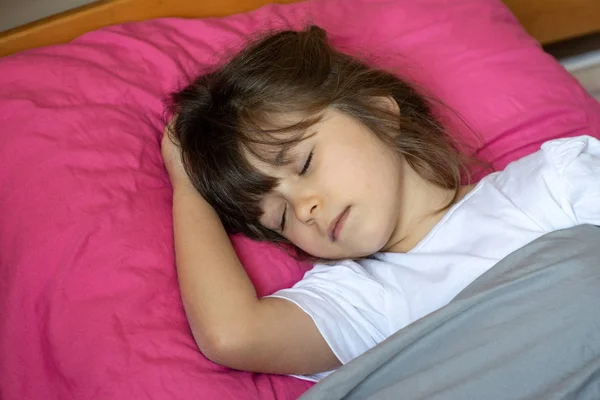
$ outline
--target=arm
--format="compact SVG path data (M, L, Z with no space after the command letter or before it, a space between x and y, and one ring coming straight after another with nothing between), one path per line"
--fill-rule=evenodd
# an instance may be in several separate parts
M218 217L212 208L193 187L182 167L178 149L165 134L163 141L163 158L173 186L173 216L176 260L179 283L185 309L193 335L201 351L212 361L232 368L257 372L296 374L311 374L330 370L340 366L339 362L317 329L312 319L294 304L286 300L275 298L258 299L251 283L240 263Z
M552 194L561 201L560 205L576 224L585 224L600 225L600 140L589 136L581 136L573 138L559 139L545 143L542 148L546 158L555 170L556 184L548 186L556 188Z

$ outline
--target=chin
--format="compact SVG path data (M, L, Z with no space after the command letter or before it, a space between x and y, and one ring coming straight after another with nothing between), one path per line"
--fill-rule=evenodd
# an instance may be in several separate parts
M375 239L372 235L368 240L361 241L359 246L354 247L350 253L347 258L362 258L367 257L379 252L383 249L387 242L383 240L374 240Z
M362 258L367 257L373 254L375 252L364 251L366 250L353 248L345 249L332 253L317 255L315 255L316 257L324 260L337 261L342 261L352 259L358 259Z
M368 257L382 250L388 243L390 239L390 235L381 235L381 230L375 229L364 229L358 234L349 238L343 237L338 248L326 248L313 249L312 253L309 248L303 250L317 258L328 260L337 261L349 259L358 259Z
M361 233L361 237L357 242L361 244L356 248L362 252L365 256L369 256L376 253L381 252L388 243L390 241L393 230L393 227L386 227L386 229L377 229L377 227L373 227L372 229L368 229L362 232Z

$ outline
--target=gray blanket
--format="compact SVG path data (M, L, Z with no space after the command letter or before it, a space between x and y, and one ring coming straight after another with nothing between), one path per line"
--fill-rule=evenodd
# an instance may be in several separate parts
M449 400L460 399L508 400L517 399L581 399L600 400L600 228L584 225L548 234L508 256L466 288L450 304L407 327L329 376L302 396L302 400L369 399Z

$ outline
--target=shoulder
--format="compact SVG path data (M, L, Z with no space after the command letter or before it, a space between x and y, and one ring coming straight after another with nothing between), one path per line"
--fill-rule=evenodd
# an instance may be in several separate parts
M571 226L577 223L600 223L600 211L597 206L600 202L600 141L590 136L580 136L554 140L544 143L539 151L510 164L504 171L491 178L494 188L505 196L510 203L526 214L544 229L558 229Z
M581 136L577 137L560 139L549 141L543 144L540 151L543 156L543 161L552 166L558 173L562 177L573 163L584 162L588 162L590 157L597 159L600 155L600 141L590 136Z
M548 180L555 180L562 177L567 169L573 164L591 157L600 158L600 141L590 136L580 136L578 137L558 139L549 141L542 144L540 150L511 163L502 171L489 175L487 179L501 185L513 185L518 182L527 183L533 181Z

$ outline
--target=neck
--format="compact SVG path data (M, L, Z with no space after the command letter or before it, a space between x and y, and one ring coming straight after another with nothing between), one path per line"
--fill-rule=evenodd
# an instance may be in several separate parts
M427 181L410 168L407 168L403 188L404 195L398 222L395 230L383 251L388 252L408 252L421 242L446 214L452 204L448 205L452 200L455 194L455 190L442 188ZM455 203L463 198L474 186L461 186Z

